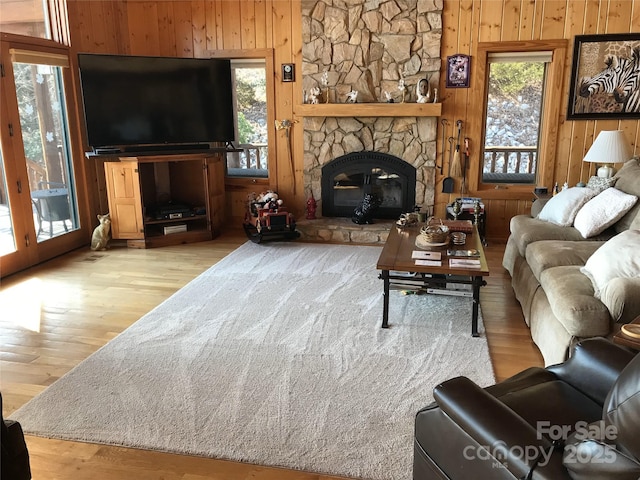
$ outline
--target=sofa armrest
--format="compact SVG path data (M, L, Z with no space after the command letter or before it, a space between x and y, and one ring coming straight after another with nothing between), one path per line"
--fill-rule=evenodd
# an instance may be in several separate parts
M555 374L560 379L571 385L600 405L604 404L607 395L625 366L634 358L634 354L606 339L597 337L584 340L575 345L570 358L561 364L551 366L546 369Z
M434 390L434 399L444 413L478 444L488 450L491 455L499 461L517 478L525 478L536 466L539 459L534 455L516 455L522 449L537 453L553 451L554 447L547 439L537 433L532 426L502 402L465 377L456 377L437 386ZM514 450L514 445L522 448Z
M549 198L541 198L537 199L532 203L530 216L535 218L540 212L543 208L546 203L551 199Z
M614 322L623 324L628 323L635 319L640 311L640 277L628 278L619 277L611 279L605 286L600 293L600 301L607 307Z

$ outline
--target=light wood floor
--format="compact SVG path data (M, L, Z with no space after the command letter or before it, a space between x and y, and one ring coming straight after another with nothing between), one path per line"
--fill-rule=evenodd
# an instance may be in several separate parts
M214 241L156 249L136 250L116 245L107 252L94 252L84 248L3 280L0 290L0 389L3 395L5 416L11 413L114 337L151 309L247 240L241 231L225 232ZM339 478L232 462L73 442L44 439L28 436L27 440L34 479L113 480L131 479L196 480L213 479L236 480L335 480ZM510 285L510 278L501 265L504 245L492 244L486 249L491 274L481 292L481 304L494 368L499 381L529 366L543 364L541 356L533 343Z

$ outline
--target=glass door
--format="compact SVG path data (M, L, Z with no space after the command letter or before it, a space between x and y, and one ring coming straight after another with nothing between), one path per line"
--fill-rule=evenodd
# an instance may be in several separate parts
M78 228L77 202L72 178L72 166L70 155L61 66L55 65L63 59L55 58L38 59L38 63L30 62L29 56L17 50L12 50L13 72L30 194L34 212L33 218L37 241L41 242L70 232Z
M2 256L16 252L16 245L15 234L13 226L11 209L8 197L8 192L2 151L0 148L0 256Z
M81 152L81 147L72 149L71 118L67 111L74 111L73 95L69 93L71 82L67 49L43 48L41 39L32 49L27 43L2 41L2 123L0 130L2 145L0 192L0 275L3 276L87 243L89 227L81 225L78 204L78 192L75 171L82 160L82 153L75 164L72 151Z

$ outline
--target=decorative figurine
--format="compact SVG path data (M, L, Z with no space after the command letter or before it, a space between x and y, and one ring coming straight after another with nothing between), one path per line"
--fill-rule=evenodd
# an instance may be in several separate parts
M386 100L386 103L394 103L394 100L391 95L388 91L385 91L383 92Z
M321 91L319 87L314 87L310 89L308 98L310 104L318 104L319 102L319 97L321 93Z
M307 208L306 207L307 212L306 219L311 220L316 219L316 215L315 215L317 207L317 203L313 195L312 191L308 199L306 204Z
M426 79L422 79L417 83L416 88L416 94L417 98L416 103L428 103L431 98L431 90L429 80L427 77Z
M434 88L434 92L433 103L437 103L439 101L438 90L437 88Z
M346 94L346 103L357 103L358 90L351 90L350 92Z
M322 75L321 81L323 86L325 90L326 97L325 99L325 103L329 103L329 89L328 85L329 83L328 76L328 72L329 71L325 70Z
M402 94L402 98L401 102L404 103L405 103L406 93L406 84L404 78L400 78L399 82L398 83L398 90L400 90Z
M369 224L373 223L373 215L377 210L381 203L381 201L376 195L372 194L366 194L361 205L355 208L354 213L352 220L355 223L360 225L365 224Z

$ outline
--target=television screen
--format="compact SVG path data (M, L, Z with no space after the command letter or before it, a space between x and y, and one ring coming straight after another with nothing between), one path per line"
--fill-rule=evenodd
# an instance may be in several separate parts
M215 142L229 142L234 140L233 103L230 61L223 59L203 59L87 54L79 54L78 58L88 144L95 149L107 147L146 146L169 144L191 144Z

